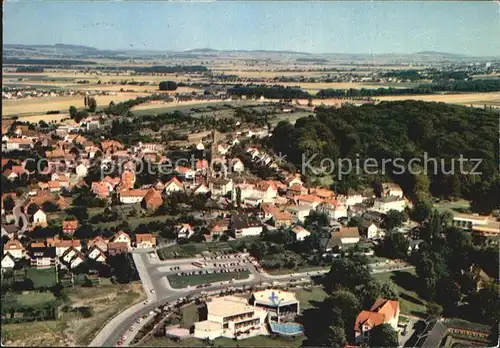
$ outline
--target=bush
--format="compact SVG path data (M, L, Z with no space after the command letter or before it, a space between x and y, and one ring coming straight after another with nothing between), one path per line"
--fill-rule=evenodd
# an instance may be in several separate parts
M176 82L172 81L161 81L159 85L159 89L163 91L174 91L176 90L178 86Z

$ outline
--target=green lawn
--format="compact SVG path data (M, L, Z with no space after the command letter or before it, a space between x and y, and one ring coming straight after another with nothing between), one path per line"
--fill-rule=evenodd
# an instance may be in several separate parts
M330 267L320 266L300 266L293 269L283 268L278 269L266 270L267 273L272 275L276 275L289 274L296 273L311 272L325 270L329 270Z
M54 268L39 269L33 268L28 268L26 271L26 278L32 280L34 284L34 288L51 287L55 285L57 281L57 276L56 269Z
M24 293L15 295L17 302L22 305L25 306L35 306L54 301L56 300L56 297L50 292L30 292L26 294Z
M180 326L183 328L189 329L195 322L199 321L198 307L195 303L191 303L185 307L181 310L181 315Z
M302 311L314 307L315 302L321 302L326 299L328 295L323 289L323 287L317 286L311 288L311 290L302 289L290 290L295 293L298 300L300 304L300 311Z
M237 341L226 338L218 338L213 341L215 347L293 347L301 347L304 337L290 338L285 337L275 338L267 336L257 336ZM206 347L207 345L204 341L194 338L190 338L176 342L166 338L153 338L140 345L146 347Z
M426 311L426 302L420 298L416 292L416 285L418 281L414 269L397 271L373 274L374 278L381 281L387 281L392 282L399 294L401 314L423 315Z
M436 209L442 212L445 211L450 211L456 213L458 209L459 210L466 210L470 209L470 203L469 201L460 199L461 200L445 202L443 201L439 203L435 203L434 206Z
M191 285L191 286L208 283L227 281L234 279L237 280L241 279L245 279L249 277L250 273L249 271L244 271L242 272L216 273L209 274L193 275L183 276L171 275L167 276L168 281L173 288L183 288Z

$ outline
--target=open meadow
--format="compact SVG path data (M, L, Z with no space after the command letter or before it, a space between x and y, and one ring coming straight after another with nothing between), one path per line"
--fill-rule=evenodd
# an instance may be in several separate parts
M32 322L28 324L2 324L2 343L12 346L87 346L100 329L113 317L118 313L132 304L143 300L145 297L140 282L126 285L102 285L95 287L74 287L67 290L68 299L65 304L67 310L60 309L60 315L57 320ZM92 314L89 318L82 314L84 309Z

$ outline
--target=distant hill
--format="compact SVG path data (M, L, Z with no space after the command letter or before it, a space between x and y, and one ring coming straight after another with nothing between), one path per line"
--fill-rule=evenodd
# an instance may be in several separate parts
M200 48L198 49L184 50L183 53L199 53L197 54L204 53L254 53L275 54L291 54L306 55L310 55L310 53L294 51L266 50L220 50L208 48Z
M462 54L458 54L442 52L432 51L420 51L422 52L413 53L416 55L436 56L455 57L463 57L467 55Z
M99 50L93 47L79 45L65 44L59 44L61 43L53 45L55 48L72 50L91 51L94 52L100 51Z

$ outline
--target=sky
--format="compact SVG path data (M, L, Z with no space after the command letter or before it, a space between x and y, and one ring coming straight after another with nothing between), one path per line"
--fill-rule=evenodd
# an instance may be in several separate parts
M475 1L465 2L405 2L388 1L382 2L323 1L267 2L254 1L238 2L220 2L96 1L92 2L76 1L49 1L7 0L4 4L3 42L10 44L54 44L59 43L91 46L101 49L136 49L180 51L198 48L209 48L223 50L283 50L316 53L413 53L423 51L434 51L482 56L500 56L500 1L479 2Z

